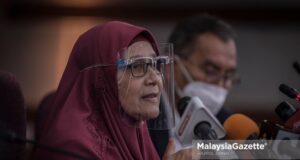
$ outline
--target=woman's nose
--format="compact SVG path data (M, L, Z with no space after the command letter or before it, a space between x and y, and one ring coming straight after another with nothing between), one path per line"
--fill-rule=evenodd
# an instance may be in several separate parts
M161 73L160 72L155 69L157 68L149 67L148 70L148 72L146 76L146 81L145 81L147 85L155 85L159 83L161 81L162 77Z

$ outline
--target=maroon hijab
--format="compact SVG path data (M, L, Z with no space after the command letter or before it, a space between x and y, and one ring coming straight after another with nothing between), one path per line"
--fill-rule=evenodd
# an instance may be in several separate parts
M83 70L87 67L97 64L115 64L117 59L117 52L124 48L129 46L136 37L144 36L152 43L154 40L150 33L145 29L125 23L116 22L110 22L100 26L96 26L80 36L73 49L59 86L52 109L49 114L42 128L39 142L79 154L86 157L107 160L112 159L116 160L125 159L131 160L136 159L147 159L151 160L159 158L149 136L146 124L138 128L126 125L120 115L119 108L117 77L117 66L101 67ZM57 154L51 153L37 149L35 156L36 159L51 159L60 160L69 158Z

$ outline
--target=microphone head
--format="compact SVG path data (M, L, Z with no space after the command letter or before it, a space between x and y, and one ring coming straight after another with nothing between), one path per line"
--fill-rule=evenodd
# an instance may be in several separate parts
M289 97L293 99L297 97L298 93L298 91L284 84L280 84L279 89L280 91Z
M246 140L248 139L255 134L258 135L259 133L259 129L256 123L252 120L246 116L242 114L233 114L233 115L226 119L226 120L224 123L224 128L226 132L226 139L231 140Z
M177 109L180 116L182 116L188 104L191 99L191 97L186 96L180 99L179 100L177 105Z
M276 106L275 112L280 118L283 122L286 122L296 111L296 110L292 105L285 101L285 102L280 103L277 107Z
M300 74L300 64L298 62L294 62L293 65L294 68L297 72L298 73Z
M200 122L195 126L194 130L194 134L195 134L197 138L205 140L217 140L218 138L217 134L212 128L210 123L205 121L201 122Z

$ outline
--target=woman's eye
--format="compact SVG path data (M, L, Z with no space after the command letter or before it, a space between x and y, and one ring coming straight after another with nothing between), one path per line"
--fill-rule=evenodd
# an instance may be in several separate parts
M131 65L133 69L136 69L138 66L138 64L133 64Z
M152 63L146 63L147 68L148 67L151 67L152 65Z
M144 64L142 63L135 63L133 64L132 65L133 69L142 68L143 68Z

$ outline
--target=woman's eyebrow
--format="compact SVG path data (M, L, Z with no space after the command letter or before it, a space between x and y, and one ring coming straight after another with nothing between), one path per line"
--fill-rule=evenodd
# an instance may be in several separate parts
M152 52L150 56L152 57L156 57L157 56L154 51L153 54Z
M139 54L128 58L133 58L146 57L156 57L156 54L154 52L152 53L151 54L146 56L144 55L139 55Z

